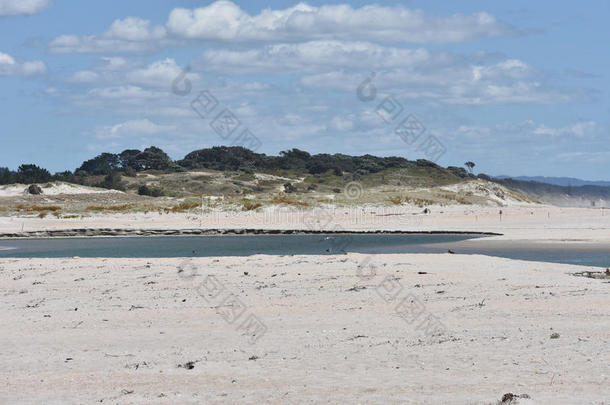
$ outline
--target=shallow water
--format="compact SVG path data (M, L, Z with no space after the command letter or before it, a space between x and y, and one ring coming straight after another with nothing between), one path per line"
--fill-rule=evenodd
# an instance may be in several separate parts
M257 254L282 255L320 255L343 254L347 252L364 253L447 253L447 247L453 243L480 237L480 235L456 235L348 234L318 235L234 235L212 236L163 237L64 238L0 240L0 258L50 258L73 257L145 258L200 257L223 256L247 256ZM572 251L568 249L556 250L493 249L488 247L462 248L453 248L459 254L479 254L524 260L562 263L601 267L610 266L610 249L594 251Z
M0 240L0 246L13 249L0 252L0 257L42 258L67 257L108 257L119 258L176 257L247 256L257 254L284 255L309 255L342 254L346 252L369 253L421 253L422 249L429 251L424 245L428 244L457 242L475 237L468 235L412 235L390 234L317 234L315 235L243 235L164 237L71 238Z

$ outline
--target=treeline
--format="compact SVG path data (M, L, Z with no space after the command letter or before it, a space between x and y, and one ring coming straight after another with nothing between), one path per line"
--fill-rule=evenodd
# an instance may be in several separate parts
M300 174L318 174L330 172L339 176L346 172L363 175L373 173L392 168L406 168L414 165L441 168L434 163L426 160L409 161L401 157L379 157L370 155L354 156L339 154L313 154L297 149L280 152L279 156L270 156L241 147L233 147L221 146L193 151L185 156L182 160L174 161L160 148L152 146L142 151L135 149L129 149L117 154L103 153L85 162L73 172L67 171L51 175L47 170L31 164L20 166L16 173L6 168L0 170L0 184L21 183L38 183L58 180L72 183L93 185L101 187L121 189L120 175L133 176L138 172L146 170L156 170L164 172L179 172L194 169L210 169L222 171L240 171L249 172L271 170L285 170ZM450 167L446 170L459 177L473 177L462 168ZM106 176L95 184L86 181L92 176Z

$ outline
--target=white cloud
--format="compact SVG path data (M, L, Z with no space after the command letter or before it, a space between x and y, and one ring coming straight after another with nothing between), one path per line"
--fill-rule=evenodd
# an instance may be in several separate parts
M157 93L143 89L137 86L117 86L119 87L99 88L92 89L88 92L88 96L109 100L121 100L135 102L147 99L153 99L157 97Z
M337 116L332 119L331 123L331 127L336 130L341 131L347 131L353 129L354 125L353 121L350 119L343 117Z
M436 61L432 64L428 63L416 64L410 67L391 68L377 73L372 83L380 94L393 94L402 99L417 99L447 104L466 105L481 105L515 103L526 104L530 103L551 104L569 102L589 98L588 94L580 89L569 91L541 84L536 70L520 60L510 59L492 62L486 60L469 62L469 57L446 55L442 58L435 58L433 54L430 59ZM343 69L302 76L299 83L309 88L330 89L354 92L369 73L356 73Z
M598 129L599 129L597 123L593 121L582 121L577 123L560 127L553 128L543 124L538 126L533 130L533 134L537 135L560 136L567 136L580 138L596 134Z
M70 80L74 82L81 83L92 83L96 82L100 79L100 75L98 73L91 71L78 71L73 74Z
M97 84L108 84L115 88L123 86L136 86L140 88L145 88L166 89L169 93L173 81L182 73L182 69L176 64L175 60L168 58L144 65L140 62L117 57L103 57L90 69L75 72L68 80L72 82L86 84L96 83ZM189 73L185 76L194 84L198 83L200 79L199 75L195 73Z
M20 63L11 56L7 54L0 52L0 76L10 76L17 75L28 76L42 74L46 73L47 69L45 64L40 61L28 61Z
M0 16L14 15L25 14L34 14L40 11L46 7L50 4L50 0L0 0Z
M116 139L135 136L148 135L152 135L174 130L173 126L158 125L147 119L142 119L140 120L134 120L128 121L111 126L104 126L96 128L95 133L96 138L101 139Z
M168 58L155 62L144 68L134 70L126 74L127 80L131 83L153 87L163 87L169 89L174 79L181 74L182 70L173 59ZM194 79L196 75L190 73L187 78Z
M105 34L109 38L119 39L129 41L139 41L156 40L165 37L165 28L158 26L153 27L150 21L135 17L129 17L122 20L115 20Z
M173 35L183 38L204 40L259 41L303 41L319 39L336 39L351 40L358 39L391 42L439 43L446 42L460 42L512 34L512 29L497 20L493 15L483 12L470 15L457 14L447 17L428 16L422 10L411 10L400 6L390 7L371 5L356 9L346 4L314 7L302 2L295 6L281 10L265 9L257 15L250 15L233 2L222 0L205 7L194 9L177 8L171 12L166 26Z
M102 57L99 59L103 62L100 69L105 70L109 70L111 71L124 69L125 67L129 65L129 62L125 59L121 57Z
M256 72L269 73L281 71L312 71L330 68L376 68L405 67L439 62L447 58L447 54L439 54L433 55L425 49L408 49L382 46L366 42L349 42L329 40L290 44L281 44L269 45L262 48L243 51L215 50L208 50L202 55L201 62L202 68L223 72L228 71L242 73Z
M470 41L513 34L513 29L497 20L493 15L483 12L467 15L459 14L443 17L426 15L422 10L411 10L401 6L389 7L370 5L355 9L348 5L328 5L316 7L303 3L284 9L266 9L255 15L250 15L233 2L226 0L220 0L205 7L194 9L177 8L171 11L165 26L154 26L150 21L137 17L130 17L114 21L106 31L99 35L62 35L50 42L50 50L57 53L134 52L148 51L189 40L198 41L217 41L249 42L254 41L277 42L302 42L322 40L372 41L414 43L448 43Z
M594 121L581 121L566 125L553 127L546 124L538 123L532 120L527 120L519 123L507 123L497 124L491 127L474 125L462 125L457 128L458 136L461 140L463 136L469 136L473 139L483 139L497 137L503 137L509 134L507 138L513 140L520 139L524 141L531 141L541 137L554 138L554 141L562 140L575 140L579 138L587 137L592 139L599 138L602 132L598 123Z
M153 26L151 22L137 17L129 17L122 20L115 20L107 31L100 35L79 36L73 35L63 35L56 38L49 44L51 51L57 53L88 53L111 52L139 52L156 49L166 44L163 39L166 37L166 31L164 27L158 26Z

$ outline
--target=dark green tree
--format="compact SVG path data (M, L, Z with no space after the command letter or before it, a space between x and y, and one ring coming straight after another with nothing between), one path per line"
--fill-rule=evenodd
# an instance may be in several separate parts
M17 174L17 181L23 183L29 184L30 183L37 183L46 182L50 181L52 177L49 171L45 169L41 168L36 165L32 164L27 164L19 166Z
M137 154L133 160L134 164L141 170L148 170L152 169L157 170L165 170L171 167L173 162L165 152L159 148L154 146L152 146Z
M84 162L76 171L84 171L92 175L97 175L108 174L113 171L121 168L121 163L118 155L109 153L102 153L94 158Z
M473 170L476 165L475 163L471 161L468 161L464 163L464 166L467 167L467 168L472 175L473 171Z

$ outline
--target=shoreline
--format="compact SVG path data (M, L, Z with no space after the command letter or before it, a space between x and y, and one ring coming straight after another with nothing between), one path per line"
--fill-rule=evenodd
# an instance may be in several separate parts
M330 234L334 235L349 234L386 234L419 235L462 235L485 236L504 236L500 233L471 231L446 231L442 230L420 231L386 230L343 230L339 231L335 230L269 229L147 229L130 229L126 228L120 229L100 228L98 229L77 229L34 231L14 233L6 233L0 234L0 239L8 240L15 239L39 239L62 238L78 238L85 237L89 238L106 237L140 237L173 236L179 237L198 236L277 235L307 235Z

